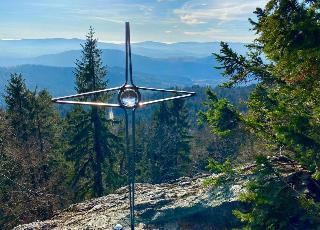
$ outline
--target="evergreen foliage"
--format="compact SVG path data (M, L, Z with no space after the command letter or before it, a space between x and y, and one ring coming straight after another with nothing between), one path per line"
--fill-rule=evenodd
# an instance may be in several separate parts
M254 172L256 177L248 183L247 188L248 192L241 194L240 201L250 204L250 210L233 210L233 214L246 224L242 229L277 229L281 230L288 229L318 229L320 222L320 217L319 213L320 209L320 204L315 203L313 199L298 191L290 184L285 181L280 174L269 162L266 157L258 157L256 161L257 166Z
M212 132L218 135L222 136L226 136L231 135L231 132L239 127L239 115L233 106L225 99L218 99L215 93L210 89L207 90L208 100L203 104L208 108L206 112L200 111L199 114L199 120L200 124L203 122L207 122L211 128Z
M159 183L172 180L186 174L190 160L190 148L189 143L190 137L188 133L189 125L187 117L187 112L184 106L184 101L174 101L171 103L162 103L159 109L154 112L151 127L148 133L148 138L140 141L146 141L145 149L142 158L141 172L144 176L144 181L148 181L154 183Z
M68 160L73 162L75 171L72 183L75 189L77 199L81 199L93 197L98 197L110 192L118 185L120 177L115 169L116 167L118 150L115 145L119 141L119 137L115 136L110 130L110 123L107 119L105 109L95 107L85 108L76 105L73 110L67 114L67 123L66 134L69 145L66 155ZM106 87L107 83L106 78L106 69L101 60L101 52L97 47L97 39L95 39L93 29L90 27L85 44L83 45L82 56L82 60L77 60L75 73L76 81L76 89L78 93L98 90ZM94 101L101 101L109 98L104 95L95 95L90 98Z
M28 113L30 109L30 104L28 98L30 96L31 92L27 90L25 83L21 75L16 74L12 74L8 85L6 89L5 101L7 105L7 111L11 121L11 126L13 127L13 131L18 140L24 141L27 140L30 131L28 125L28 118L29 114Z
M254 135L250 135L246 132L245 128L242 124L242 115L239 111L239 107L237 108L230 103L226 98L222 98L218 99L217 94L211 90L213 89L206 89L207 99L204 103L204 109L198 113L198 122L201 126L205 125L216 137L215 138L216 142L214 146L207 150L210 151L217 151L220 153L214 157L213 161L217 160L220 163L227 160L231 158L238 159L242 152L244 152L251 148L251 142L255 142L255 138Z
M293 229L318 229L320 222L320 206L313 198L318 194L304 193L300 187L289 182L290 174L287 174L286 178L283 176L287 173L281 168L276 168L265 155L256 157L256 163L253 169L249 169L251 175L249 180L245 186L247 191L240 195L240 201L244 203L241 209L233 210L233 214L244 224L241 229ZM242 176L248 174L248 169L241 167L235 167L228 159L224 163L220 163L212 159L209 159L208 169L218 176L205 180L204 185L209 186L221 186Z
M221 62L224 73L230 80L226 86L232 86L253 79L258 79L259 83L248 101L249 113L241 118L248 129L269 141L275 147L281 146L292 153L296 159L300 161L313 172L317 174L319 162L318 158L319 148L319 123L316 117L319 104L319 74L320 66L318 61L320 53L319 40L320 36L319 15L319 4L315 1L276 0L269 2L264 10L258 8L255 12L258 18L257 22L251 21L254 30L258 35L255 43L249 46L250 50L247 58L232 51L226 43L221 43L221 53L214 56ZM261 57L262 52L268 58L269 62L264 64Z
M319 62L320 54L320 46L319 1L277 0L270 0L263 9L257 8L255 12L258 21L249 20L258 37L253 44L248 45L249 51L246 56L238 54L231 49L227 43L222 42L220 54L213 54L222 65L217 69L224 69L223 74L230 80L223 86L231 87L255 80L258 84L251 94L247 103L248 107L248 113L240 113L235 110L226 102L218 99L209 92L209 110L200 114L203 119L208 122L215 134L221 135L241 132L245 135L255 135L258 141L264 145L268 152L275 152L280 148L281 152L293 158L302 164L313 173L314 178L319 178L319 155L320 151L319 124L319 88L320 66ZM316 229L319 224L318 205L315 200L308 199L302 194L296 194L292 188L284 183L266 161L259 162L265 158L261 157L256 161L261 166L257 172L258 178L247 186L248 192L243 195L243 201L250 205L249 211L235 211L235 215L246 224L244 229Z
M35 219L44 219L50 217L54 211L63 207L69 203L70 192L68 192L66 183L68 170L68 166L61 156L61 152L63 143L60 139L61 133L58 127L60 119L51 102L51 98L47 91L31 91L27 88L21 75L13 73L6 89L5 100L7 104L7 111L1 111L0 116L1 121L0 130L0 198L0 225L5 229L9 229L18 223L31 221ZM64 194L63 197L59 194Z

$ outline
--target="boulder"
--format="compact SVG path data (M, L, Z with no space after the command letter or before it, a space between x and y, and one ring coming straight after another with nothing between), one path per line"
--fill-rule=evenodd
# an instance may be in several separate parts
M205 186L204 181L221 175L199 174L191 178L184 177L170 183L154 184L140 183L136 184L136 199L135 203L136 219L136 229L152 230L150 229L181 230L197 230L230 229L242 225L232 214L232 210L243 205L239 200L239 195L245 191L245 185L253 176L252 169L256 166L253 164L242 167L243 174L235 179L229 180L222 184L214 186ZM112 194L99 198L86 201L82 203L75 204L57 214L50 220L36 222L29 224L17 226L13 230L60 229L70 230L75 229L79 230L102 229L112 229L117 224L123 225L125 229L129 229L129 214L128 187L122 187ZM270 162L278 169L281 174L288 183L294 183L295 188L306 193L319 194L320 189L316 182L312 180L310 173L297 163L285 157L270 158Z

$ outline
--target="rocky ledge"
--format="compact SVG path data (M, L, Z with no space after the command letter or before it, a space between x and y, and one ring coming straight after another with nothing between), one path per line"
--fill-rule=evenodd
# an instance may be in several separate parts
M239 195L245 190L244 186L250 179L253 175L251 170L256 166L254 164L243 167L244 174L235 179L218 186L204 186L204 181L210 178L219 176L220 175L199 174L192 178L184 177L173 182L154 185L150 184L136 184L136 217L137 229L142 229L147 230L152 229L179 230L191 230L204 229L208 230L219 229L229 229L239 226L239 223L232 214L232 210L242 205L239 199ZM129 223L128 188L124 187L119 189L113 194L81 203L72 205L68 208L62 211L49 220L18 226L13 230L60 229L78 229L110 229L118 223L124 226L128 229ZM304 192L307 192L320 194L318 185L311 177L309 172L300 165L285 157L269 158L275 168L279 168L282 175L289 183L293 183L295 187Z

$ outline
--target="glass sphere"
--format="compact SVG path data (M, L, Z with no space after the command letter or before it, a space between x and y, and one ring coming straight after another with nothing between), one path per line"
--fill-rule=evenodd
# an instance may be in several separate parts
M138 94L135 90L131 89L125 89L120 95L120 101L123 106L130 108L135 107L137 105L139 98Z

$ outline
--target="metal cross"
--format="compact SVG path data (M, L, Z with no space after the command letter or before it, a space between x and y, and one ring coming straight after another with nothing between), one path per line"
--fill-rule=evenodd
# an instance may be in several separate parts
M85 105L103 107L110 107L123 108L125 115L125 127L126 149L126 153L128 157L129 172L128 181L129 192L130 208L130 214L131 230L134 230L135 223L134 222L134 210L135 180L135 113L136 109L149 105L167 101L190 97L196 94L193 92L184 91L161 89L144 87L136 86L133 81L132 72L131 50L130 39L130 31L129 22L125 22L126 34L126 39L125 44L126 56L125 60L126 64L125 81L123 85L118 87L110 88L62 97L54 98L51 100L56 103L62 104ZM114 91L118 91L118 102L117 104L95 101L79 101L67 100L70 99L98 94L111 92ZM150 91L174 93L177 95L161 99L148 101L141 101L141 94L139 90L146 91ZM129 128L128 121L128 114L127 110L131 110L132 116L131 123L131 140L132 148L130 152Z

